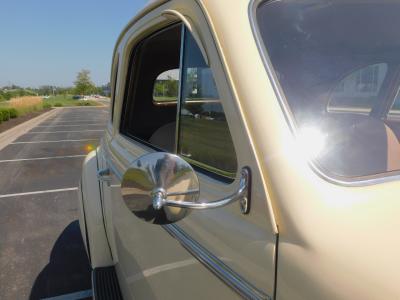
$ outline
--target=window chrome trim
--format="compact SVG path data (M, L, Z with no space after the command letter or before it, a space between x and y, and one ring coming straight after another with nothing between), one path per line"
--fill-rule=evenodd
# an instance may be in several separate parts
M110 103L111 123L114 123L114 114L115 108L117 87L118 79L120 56L118 51L114 60L113 63L115 67L115 71L113 68L110 80L111 85L113 82L113 86L110 85Z
M238 294L245 299L252 299L256 300L260 299L269 300L273 298L258 289L239 275L222 261L211 253L196 241L189 236L185 231L175 224L170 224L162 226L171 236L178 240L185 249L215 275Z
M181 105L182 99L183 77L183 63L184 55L185 37L186 29L185 24L182 23L181 28L181 38L180 53L179 72L178 93L176 115L175 141L174 150L174 154L178 154L179 143L180 129L180 123Z
M285 95L281 87L268 54L268 52L262 40L256 18L256 11L259 5L264 2L275 2L280 0L251 0L248 7L248 13L250 24L256 44L268 76L282 110L285 118L294 137L297 135L298 126L296 125L294 116L291 110ZM321 178L331 183L342 186L349 187L357 187L373 185L394 181L400 181L400 170L358 177L345 177L333 174L327 170L320 167L316 162L309 160L308 163L311 169Z
M190 32L192 36L197 43L201 53L207 65L209 65L209 59L207 53L207 52L199 35L197 31L194 27L192 23L189 18L184 15L180 12L176 10L172 9L166 9L161 15L168 19L173 18L171 19L176 19L176 18L181 21Z

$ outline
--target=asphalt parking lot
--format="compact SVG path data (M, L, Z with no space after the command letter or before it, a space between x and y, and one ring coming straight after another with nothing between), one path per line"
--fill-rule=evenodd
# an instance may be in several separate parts
M83 299L91 296L90 268L83 245L78 222L77 189L80 178L82 162L87 153L96 148L103 133L108 115L108 107L83 107L81 108L64 108L54 115L39 124L0 151L0 299L42 299L59 297L54 299Z

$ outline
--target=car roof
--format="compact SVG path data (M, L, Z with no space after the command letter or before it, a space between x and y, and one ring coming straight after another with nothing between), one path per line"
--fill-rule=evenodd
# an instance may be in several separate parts
M128 23L123 29L118 37L117 41L116 41L113 54L113 59L115 56L116 50L122 39L126 33L133 25L135 23L144 16L151 11L165 3L166 3L172 0L150 0ZM207 7L207 3L215 1L224 2L226 2L227 7L233 4L231 0L191 0L194 2L201 3L202 7ZM240 0L246 2L250 2L250 0Z
M118 37L118 38L115 44L113 55L114 58L115 56L116 50L119 44L123 37L132 25L136 22L141 18L154 9L160 6L165 3L171 1L169 0L151 0L133 17L123 29Z

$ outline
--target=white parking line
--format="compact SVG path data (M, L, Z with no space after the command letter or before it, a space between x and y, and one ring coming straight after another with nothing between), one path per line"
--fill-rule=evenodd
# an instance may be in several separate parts
M105 114L104 116L100 115L99 117L98 113L96 116L91 116L73 117L66 118L64 117L57 117L49 119L46 120L46 122L58 121L63 122L69 122L78 121L83 122L88 121L99 120L103 120L108 121L108 118Z
M87 130L71 131L49 131L51 132L46 131L40 132L41 131L37 132L28 132L25 134L32 134L47 133L45 134L50 133L60 133L77 132L100 132L105 130L103 129L99 130Z
M76 292L74 293L66 294L58 296L47 298L43 298L40 300L76 300L83 299L91 297L93 296L92 290L85 290L83 291Z
M57 117L45 120L50 122L53 121L67 122L82 121L80 122L91 120L108 120L107 116L106 115L102 116L99 116L97 113L96 116L87 116L87 115L80 117L73 117L65 118Z
M69 113L71 114L59 114L59 115L52 118L53 119L64 119L66 120L71 118L72 119L81 119L91 117L96 118L100 118L104 116L108 115L108 112L102 111L98 111L96 112L89 112L81 113L81 114L74 112Z
M95 141L98 139L94 138L92 139L87 139L63 140L45 141L34 141L16 142L10 143L10 145L21 144L28 144L45 143L52 143L69 142L73 142L90 141Z
M61 156L48 157L32 158L16 159L4 160L0 160L0 163L12 162L27 161L43 160L56 159L76 158L81 157L86 157L86 154L82 154L84 155L79 155Z
M95 120L90 120L74 121L68 122L70 121L59 121L57 120L50 122L47 120L44 122L37 125L56 125L59 123L66 123L60 125L73 125L75 124L80 125L96 123L106 124L107 122L107 120L103 119L97 119ZM73 124L70 124L71 123Z
M16 197L20 196L33 195L39 194L54 193L70 191L74 191L78 190L78 187L74 187L70 188L67 188L50 190L46 190L30 192L21 193L7 194L0 195L0 198Z
M53 124L45 125L39 125L34 128L39 127L68 127L85 126L104 126L107 124L103 123L93 123L91 124L79 124L63 125L51 125Z

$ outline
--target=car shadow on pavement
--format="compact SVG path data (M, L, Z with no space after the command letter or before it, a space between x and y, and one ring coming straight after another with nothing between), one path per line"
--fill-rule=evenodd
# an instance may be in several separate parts
M78 221L77 220L70 223L63 231L55 243L50 256L50 261L40 273L36 279L32 288L29 299L34 300L57 296L65 294L74 293L79 291L91 289L91 269L83 243Z

